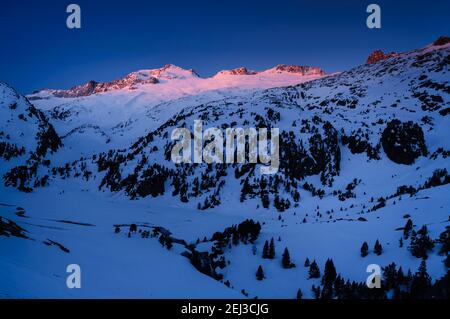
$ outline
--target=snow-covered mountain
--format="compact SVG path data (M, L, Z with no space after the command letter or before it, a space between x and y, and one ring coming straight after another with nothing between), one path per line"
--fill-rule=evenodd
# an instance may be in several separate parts
M99 83L92 81L68 90L43 90L28 96L29 100L48 115L60 134L67 140L73 140L75 144L82 147L85 153L105 149L128 146L129 142L155 129L188 105L195 105L238 95L246 95L254 90L292 85L322 77L326 75L320 68L296 66L281 66L261 72L244 72L244 68L220 72L213 77L201 78L192 70L186 70L170 64L159 69L145 70L130 73L122 79L106 83ZM83 141L86 131L91 132L98 144L91 141Z
M0 237L0 248L6 252L0 262L0 296L129 297L271 297L294 298L300 288L304 297L348 297L350 286L355 297L400 296L399 288L413 295L418 275L394 284L388 275L401 266L407 278L408 268L414 275L423 257L433 281L446 275L448 265L450 194L450 143L449 139L450 87L448 82L450 43L442 40L424 48L399 54L373 54L366 64L338 74L325 75L319 68L282 65L260 72L240 68L221 72L210 78L201 78L194 71L168 65L160 69L134 72L122 79L107 83L92 82L67 90L44 90L24 98L5 85L0 88L0 106L14 122L2 121L3 131L25 130L31 142L23 148L34 151L38 127L55 128L54 140L61 139L33 173L19 178L21 187L34 192L26 195L11 187L1 187L0 212L8 238ZM182 127L193 130L194 121L201 119L205 128L216 127L223 131L232 127L280 128L280 167L276 175L259 175L259 164L175 164L170 159L172 130ZM365 282L369 263L384 267L394 262L384 273L386 289L371 292L359 285L344 284L346 280ZM78 262L83 270L85 286L80 290L65 289L65 265ZM23 123L12 106L16 100L21 108L37 109L42 120ZM327 262L325 280L317 276L316 262L323 276L325 262L331 258L340 277L329 279L331 263ZM20 159L1 158L11 171ZM20 137L9 142L21 150ZM20 163L27 171L31 163ZM364 241L370 248L365 256Z

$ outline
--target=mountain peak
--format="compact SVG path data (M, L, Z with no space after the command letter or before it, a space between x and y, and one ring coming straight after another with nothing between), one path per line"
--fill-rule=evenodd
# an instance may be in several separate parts
M433 41L433 45L436 46L442 46L447 44L450 43L450 37L446 36L440 36L434 43Z
M398 56L398 53L394 52L389 53L385 54L382 50L375 50L369 55L367 59L366 64L372 64L394 57Z
M314 75L325 75L325 73L322 69L317 67L307 66L293 65L279 64L273 68L265 71L263 72L272 73L289 73L298 74L303 76Z
M258 73L258 72L251 70L249 70L245 67L241 67L237 68L228 70L223 70L217 73L216 76L219 75L254 75Z
M151 69L141 70L136 72L130 73L132 74L136 73L137 74L144 77L152 76L158 79L163 79L167 80L174 79L196 78L200 76L192 69L185 69L181 67L177 66L173 64L167 64L162 67L157 69Z

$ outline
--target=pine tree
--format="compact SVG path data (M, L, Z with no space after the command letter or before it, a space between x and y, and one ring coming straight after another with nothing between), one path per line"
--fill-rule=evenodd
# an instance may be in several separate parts
M320 278L320 270L315 260L310 264L309 273L309 278Z
M425 224L420 230L415 233L412 234L409 248L413 256L420 258L427 259L428 257L428 251L433 249L434 247L434 243L432 239L428 236L428 230Z
M408 220L404 228L403 234L404 238L404 239L408 239L412 229L413 229L413 223L411 219L408 219Z
M387 290L393 289L394 288L398 285L397 278L397 273L396 264L392 263L387 266L383 268L383 275L384 285Z
M256 278L258 281L262 281L265 277L261 264L258 268L258 269L256 273Z
M369 247L368 246L367 242L364 242L361 247L361 255L362 257L366 257L368 254Z
M305 267L309 267L310 266L310 262L309 258L306 258L304 265Z
M333 262L332 259L327 259L326 263L325 264L324 274L322 278L322 284L325 285L332 285L337 276L337 273Z
M440 234L439 239L439 243L442 245L439 251L439 254L448 256L448 254L450 251L450 228L447 228L444 232Z
M267 240L266 240L264 245L263 250L262 258L267 259L271 258L269 256L269 244Z
M282 264L283 268L288 269L296 267L294 266L296 265L292 263L290 259L290 255L288 250L287 247L286 247L282 256Z
M325 264L324 274L322 278L322 284L323 286L322 293L321 297L324 299L329 299L333 298L333 286L337 276L337 273L333 262L332 259L327 259L326 263Z
M272 238L270 242L269 249L269 259L274 259L275 257L275 248L274 239Z
M431 286L431 279L428 273L427 274L427 269L425 260L422 260L417 273L414 276L411 283L411 287L410 291L412 299L413 298L427 298L427 294Z
M299 300L301 300L303 296L301 289L298 289L296 298Z
M374 246L374 253L379 256L382 254L382 246L379 241L378 238Z
M314 295L315 299L319 299L320 297L320 289L319 285L317 288L315 285L313 285L311 291L312 289L312 291Z

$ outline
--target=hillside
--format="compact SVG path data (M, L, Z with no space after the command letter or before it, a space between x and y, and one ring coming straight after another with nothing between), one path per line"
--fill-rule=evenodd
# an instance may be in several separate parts
M5 85L1 86L2 125L5 135L20 128L23 133L7 142L10 156L0 159L11 171L17 166L31 167L30 163L21 163L28 151L42 155L36 171L21 178L14 185L5 174L0 199L0 216L7 220L9 237L0 235L0 249L6 252L0 262L0 296L38 296L99 297L222 297L295 298L299 288L305 298L314 298L313 285L322 287L321 295L327 297L327 279L321 280L327 259L332 259L341 283L340 297L353 281L363 284L367 277L366 266L376 264L385 267L394 262L396 271L415 274L423 258L433 282L448 272L448 252L450 199L450 143L448 139L450 124L449 43L436 43L421 49L384 56L342 73L326 75L318 68L280 66L259 73L243 68L220 72L214 77L203 79L194 72L170 65L158 70L139 71L111 83L92 82L69 90L44 90L24 98ZM194 133L195 120L201 120L204 128L216 127L223 132L231 128L278 128L280 132L280 167L275 175L260 175L260 168L266 164L175 164L170 158L175 141L170 140L174 129L183 127ZM65 265L76 262L84 268L86 287L79 291L64 290ZM39 131L51 132L55 128L47 152L39 151ZM27 123L16 118L14 103L22 110L35 110ZM376 297L354 283L355 297ZM400 295L397 282L383 292L389 297ZM317 262L321 275L310 278L312 261ZM254 278L259 266L264 270L264 280ZM282 256L285 247L289 250L291 265ZM368 255L362 257L361 246L368 244ZM32 240L10 234L21 231ZM272 254L265 249L273 238ZM415 281L412 274L403 286ZM40 283L29 288L27 281ZM383 248L374 247L377 239Z

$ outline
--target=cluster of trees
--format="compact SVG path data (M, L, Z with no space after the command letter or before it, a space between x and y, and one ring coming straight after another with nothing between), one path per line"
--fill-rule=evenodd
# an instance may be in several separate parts
M414 230L411 231L411 235L409 249L414 257L426 259L428 258L428 252L434 248L434 241L429 237L428 232L427 226L423 225L417 232Z
M369 136L367 132L363 132L361 128L357 128L359 130L351 132L350 136L347 136L342 128L341 139L343 145L347 145L352 154L360 154L365 152L369 159L375 160L379 160L380 156L381 144L379 143L373 147L369 141Z
M312 285L312 291L315 298L320 299L387 299L388 297L394 299L448 299L450 295L450 271L448 271L444 277L432 283L430 275L428 274L425 260L422 261L416 273L412 274L410 270L405 275L401 267L398 270L394 262L382 269L381 288L368 288L366 283L360 283L353 281L346 280L340 275L337 272L332 259L328 259L326 262L323 275L319 286ZM300 289L300 298L303 296ZM296 297L299 298L299 292Z
M8 161L12 158L21 156L25 154L25 149L23 146L19 148L16 144L12 144L7 142L0 142L0 158L3 158Z
M221 232L215 232L210 240L215 242L210 252L198 252L195 248L195 244L188 248L192 251L187 257L190 258L191 262L196 269L207 275L219 280L223 278L222 274L217 273L216 268L220 268L223 269L227 263L223 255L226 247L231 249L233 245L236 246L240 243L246 244L250 243L253 244L257 239L261 230L261 224L251 219L248 219L237 225L234 225L225 229ZM206 238L202 241L207 242ZM199 239L196 243L200 243Z
M382 246L378 239L377 239L374 246L373 251L377 256L380 256L382 254L383 250ZM368 242L364 242L361 247L361 255L362 257L366 257L368 255L369 251L369 247L367 243Z
M300 194L297 189L299 184L293 179L283 179L280 175L270 176L255 177L253 168L248 171L248 176L243 180L241 189L240 200L242 203L248 198L260 198L262 206L266 209L270 207L271 201L269 195L273 194L273 205L277 210L278 212L282 212L290 208L292 204L291 200L295 203L300 202ZM284 191L285 195L281 193L280 190Z
M270 243L266 240L263 249L262 258L265 259L274 259L275 257L275 247L274 240L275 239L271 238Z
M356 196L353 192L353 191L356 187L361 181L362 180L358 180L355 178L352 182L347 185L345 189L345 193L340 190L334 191L332 195L337 196L340 201L344 201L350 198L355 198Z

